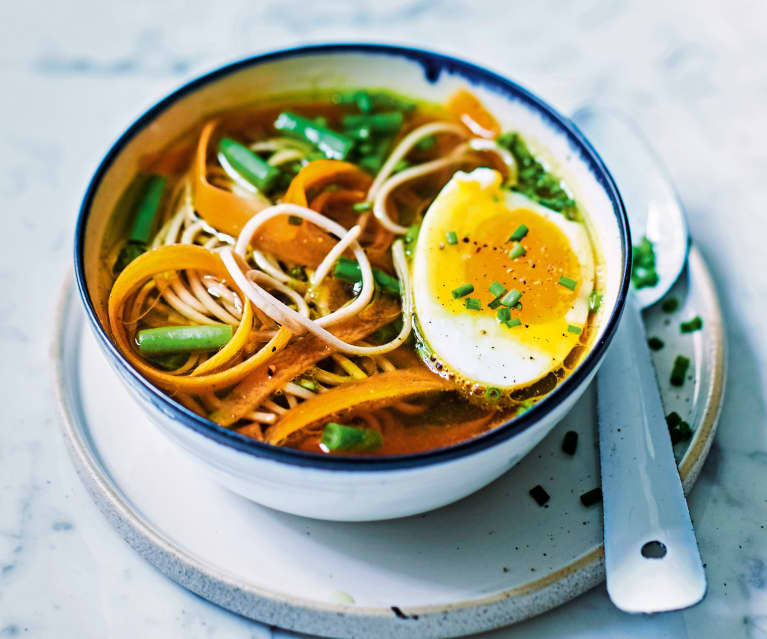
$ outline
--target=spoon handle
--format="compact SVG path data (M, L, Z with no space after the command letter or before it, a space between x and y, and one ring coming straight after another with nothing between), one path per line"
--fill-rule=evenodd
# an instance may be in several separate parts
M623 318L597 377L600 451L604 515L604 543L608 593L614 605L627 612L657 612L681 609L693 605L702 599L706 590L706 579L674 456L639 308L630 295Z

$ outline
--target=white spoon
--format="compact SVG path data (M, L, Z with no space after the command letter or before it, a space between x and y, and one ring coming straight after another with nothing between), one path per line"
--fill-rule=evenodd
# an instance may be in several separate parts
M706 579L674 456L640 311L658 301L677 280L686 262L689 238L682 209L671 185L653 152L632 126L612 111L584 106L571 117L596 148L613 175L626 205L634 245L645 235L654 243L659 284L631 291L622 321L597 376L600 453L604 516L604 544L608 595L617 607L628 612L659 612L686 608L702 600L706 590Z

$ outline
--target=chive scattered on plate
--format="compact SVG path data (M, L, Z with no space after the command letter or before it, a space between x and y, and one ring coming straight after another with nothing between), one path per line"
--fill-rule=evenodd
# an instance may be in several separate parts
M673 444L688 440L692 437L693 432L688 422L684 421L678 413L675 411L666 416L666 420L671 440Z
M663 301L662 306L662 310L665 312L670 313L674 311L678 308L679 304L678 299L673 297L667 299Z
M578 436L578 432L571 430L566 432L561 445L562 451L568 455L573 456L577 450Z
M474 291L474 287L472 284L466 283L452 290L452 294L455 299L458 299L467 295Z
M662 349L666 344L659 338L655 336L648 338L647 342L650 349L654 351L658 351Z
M670 377L670 383L675 386L683 386L685 379L690 363L690 359L678 354L674 361Z
M588 507L592 506L602 501L602 491L599 487L589 491L585 493L580 496L580 500L584 507Z
M536 486L529 490L529 495L535 500L538 505L542 507L549 501L550 497L546 490L540 485L536 485Z
M702 329L703 325L703 321L700 316L696 316L688 321L680 323L680 331L683 333L689 333L697 331Z

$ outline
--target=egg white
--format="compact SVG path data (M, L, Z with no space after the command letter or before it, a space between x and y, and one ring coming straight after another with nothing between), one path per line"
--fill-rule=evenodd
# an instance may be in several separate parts
M578 294L564 317L555 319L557 329L568 324L584 329L588 318L588 298L593 289L594 275L593 251L587 231L582 223L569 220L562 214L540 205L521 194L500 188L502 177L498 172L488 168L478 168L470 173L456 172L428 209L422 224L414 254L412 268L415 313L419 335L427 347L427 364L444 376L451 377L476 391L490 386L508 390L528 386L561 366L566 356L578 342L578 335L565 334L555 352L537 347L529 338L536 331L551 331L554 325L509 328L497 322L495 317L466 310L457 313L444 307L431 287L430 271L441 259L439 252L445 250L444 222L453 228L477 227L488 216L497 215L499 198L509 210L524 208L534 212L557 226L566 237L580 265ZM461 189L465 189L471 182L478 187L477 201L488 200L487 208L474 207L471 219L467 221L456 203Z

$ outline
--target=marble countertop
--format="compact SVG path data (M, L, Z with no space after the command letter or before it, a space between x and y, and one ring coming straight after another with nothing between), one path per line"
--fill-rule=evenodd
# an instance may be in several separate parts
M485 64L522 82L566 113L589 99L616 105L632 116L649 135L668 167L688 213L693 238L710 263L724 306L729 343L729 385L716 441L690 502L709 581L708 598L692 610L652 617L623 615L610 604L603 586L540 618L488 635L494 637L706 637L767 638L767 330L767 219L763 185L767 175L767 51L767 4L756 2L587 0L580 3L447 0L409 0L306 3L302 0L210 2L136 0L132 2L74 1L0 3L0 191L6 242L0 255L0 386L4 409L0 434L0 637L235 638L285 637L209 604L165 579L122 542L98 512L75 475L61 439L52 394L47 350L56 295L70 264L74 218L87 181L108 144L147 106L183 81L227 61L272 48L331 40L386 41L434 48Z

